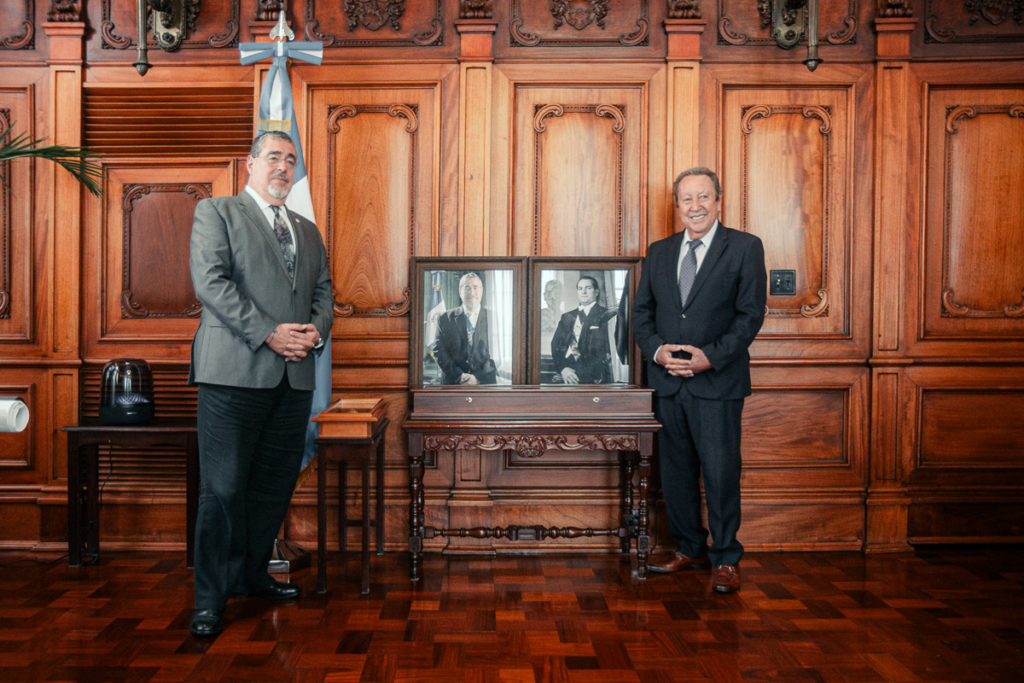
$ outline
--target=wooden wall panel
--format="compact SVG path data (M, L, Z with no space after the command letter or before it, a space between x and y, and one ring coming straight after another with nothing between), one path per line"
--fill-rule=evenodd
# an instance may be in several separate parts
M1021 448L1024 438L1024 378L1018 369L985 367L964 371L958 368L933 367L906 370L904 374L903 401L904 423L911 427L906 435L904 462L905 481L914 486L933 486L956 483L958 487L1024 485L1024 453Z
M84 240L83 348L88 359L99 363L114 357L113 353L144 358L149 361L174 360L187 362L189 348L198 323L200 307L193 291L188 266L188 248L195 205L203 198L235 194L235 163L215 161L204 163L151 159L105 163L107 175L101 213L87 222L90 232Z
M31 160L18 159L0 163L0 175L7 181L0 185L0 341L7 343L27 343L38 337L35 328L34 283L38 267L34 258L36 245L32 228L32 208L35 197ZM5 85L0 82L0 135L7 134L11 139L22 133L35 138L33 107L34 89L30 86Z
M602 3L396 1L399 17L378 22L366 5L300 0L285 7L296 38L325 41L323 64L291 64L290 72L319 226L329 245L339 314L333 330L334 392L385 398L392 427L387 438L388 549L403 549L408 541L406 444L400 425L408 411L408 261L410 256L643 255L647 244L674 231L670 187L674 174L697 163L716 168L725 184L724 222L762 236L770 268L797 270L798 295L770 297L767 323L753 347L755 392L745 404L743 541L748 548L906 550L912 542L1024 539L1024 486L1019 451L1024 339L1020 269L1023 230L1021 27L993 3L831 1L823 4L819 32L823 62L813 73L803 67L804 44L787 52L774 45L754 3L737 0L691 3L638 0ZM104 199L88 197L63 170L45 162L12 164L0 288L9 292L9 318L0 313L0 388L33 401L31 433L0 436L0 545L60 548L65 539L63 426L95 412L101 364L114 356L140 356L154 363L162 414L191 415L195 392L184 385L192 331L184 248L197 184L231 195L247 180L239 166L264 65L240 66L237 43L267 37L276 13L266 2L203 3L182 49L170 54L151 45L152 70L143 78L133 70L134 0L71 3L13 0L0 13L0 102L27 131L64 144L95 143L110 174ZM439 455L426 472L426 515L432 523L507 523L526 515L572 522L584 513L615 514L611 462L561 460L538 466L470 453ZM142 467L104 497L104 547L184 547L181 478L158 482ZM307 482L295 497L289 536L305 544L315 539L314 495ZM668 543L660 507L654 518L660 543ZM599 540L570 548L608 549Z
M1005 154L1002 150L1024 148L1024 88L1003 89L963 87L930 89L928 100L928 161L925 192L929 198L923 241L925 248L925 284L921 291L924 313L922 336L928 339L968 338L977 340L1020 339L1024 333L1024 218L1024 194L1015 190L1024 187L1024 167L1018 158Z
M903 275L904 306L902 335L905 352L919 358L953 358L969 362L1015 361L1024 358L1024 276L1017 264L1024 258L1024 203L1024 173L1005 150L1024 144L1024 94L1017 71L1010 64L994 63L986 68L986 85L979 88L977 70L969 65L916 64L911 68L913 95L908 114L919 122L921 144L910 158L908 170L912 177L920 178L920 196L914 201L916 222L906 240L908 258Z
M871 90L867 72L858 68L834 67L827 76L811 77L795 70L781 79L782 69L744 69L728 66L705 66L704 98L715 115L701 133L701 162L718 170L723 186L723 224L758 235L764 243L767 270L795 270L796 295L769 294L766 321L751 351L755 357L772 358L795 355L825 358L866 358L870 347L868 295L871 281L870 193L861 190L871 176L871 150L868 137Z
M33 50L38 47L37 25L38 15L35 11L37 5L46 4L37 0L9 0L0 5L0 45L0 51L19 51L23 53Z
M646 243L646 204L643 191L647 183L649 156L645 149L648 136L647 112L651 95L650 73L589 69L584 82L563 67L550 66L540 80L537 73L504 69L500 92L509 109L498 108L496 115L507 115L509 156L498 160L505 165L496 175L492 230L504 209L510 212L509 247L512 254L558 256L611 256L636 255Z
M796 296L770 296L765 335L784 333L801 336L849 337L850 281L846 265L853 226L844 205L852 187L849 144L852 126L850 92L810 89L798 91L731 89L724 94L725 157L731 162L723 190L738 200L739 216L731 211L727 224L759 236L767 245L766 268L796 271Z

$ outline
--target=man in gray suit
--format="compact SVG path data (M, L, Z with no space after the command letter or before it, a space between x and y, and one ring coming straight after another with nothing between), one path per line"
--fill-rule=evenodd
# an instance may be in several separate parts
M297 154L291 138L283 132L268 132L254 139L247 162L248 184L238 196L204 199L196 206L190 244L190 267L194 290L204 309L193 343L189 383L198 385L197 418L201 488L195 538L195 599L190 631L197 636L213 636L222 630L221 613L229 596L259 596L276 601L299 598L299 586L275 581L267 572L274 541L288 508L299 471L314 386L314 353L318 353L331 328L333 313L332 289L326 252L316 225L283 207L293 181Z

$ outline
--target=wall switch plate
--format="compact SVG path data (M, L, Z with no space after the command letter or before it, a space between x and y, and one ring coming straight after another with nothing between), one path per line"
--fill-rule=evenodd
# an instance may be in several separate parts
M769 294L775 296L792 296L796 294L796 281L795 270L776 270L772 269L770 273L769 281L770 285Z

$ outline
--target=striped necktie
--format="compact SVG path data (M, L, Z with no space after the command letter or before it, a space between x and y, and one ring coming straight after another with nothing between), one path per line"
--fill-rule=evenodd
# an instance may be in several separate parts
M696 250L702 244L701 239L690 241L688 251L681 264L678 283L680 296L681 305L685 306L695 278L697 270Z

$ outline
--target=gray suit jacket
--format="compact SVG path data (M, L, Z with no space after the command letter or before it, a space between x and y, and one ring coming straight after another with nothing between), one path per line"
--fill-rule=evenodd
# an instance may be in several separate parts
M244 189L239 195L201 200L196 207L190 242L190 269L196 296L203 305L200 324L193 341L189 382L253 388L271 388L277 385L286 371L292 388L306 390L314 389L315 358L312 353L301 361L288 363L264 343L276 324L313 322L323 339L329 335L333 318L333 300L329 267L323 242L315 225L294 212L288 213L296 238L296 259L294 283L289 280L279 245L258 205Z

